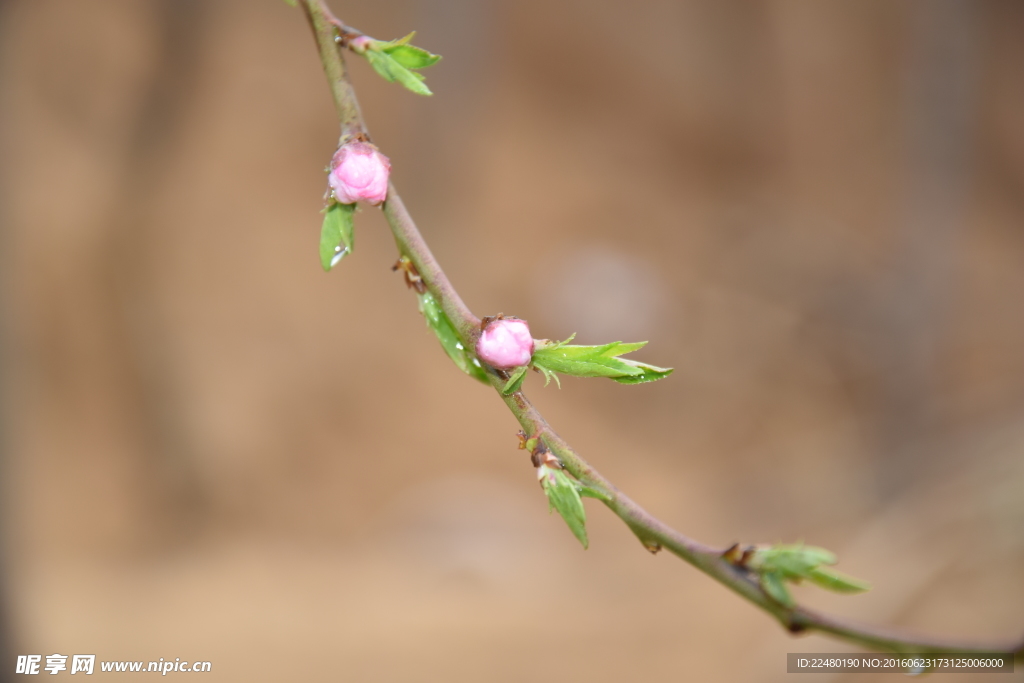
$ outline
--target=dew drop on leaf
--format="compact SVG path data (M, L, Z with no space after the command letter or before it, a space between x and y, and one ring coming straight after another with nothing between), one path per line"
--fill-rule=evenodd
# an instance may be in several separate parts
M348 254L348 248L344 248L340 246L335 248L336 254L331 258L330 266L333 268L344 256Z

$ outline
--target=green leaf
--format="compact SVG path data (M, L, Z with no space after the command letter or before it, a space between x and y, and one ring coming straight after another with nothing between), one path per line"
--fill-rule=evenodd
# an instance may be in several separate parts
M871 584L830 568L816 567L808 572L807 578L820 587L839 593L859 593L871 589Z
M465 373L484 383L488 383L486 371L482 367L476 357L465 349L452 323L432 294L427 291L419 294L419 307L425 318L428 326L437 337L449 358Z
M424 49L410 45L404 44L399 45L384 47L383 51L390 55L393 59L401 65L409 69L422 69L433 65L440 61L441 56L433 54Z
M324 270L329 271L345 256L353 251L354 243L354 223L353 216L356 205L333 202L324 211L324 218L322 226L319 250L321 263Z
M557 510L572 532L581 543L586 550L588 546L588 539L585 526L586 516L577 483L573 480L560 468L543 465L538 468L538 475L549 502L549 509Z
M664 378L673 372L671 368L661 368L629 359L623 359L618 356L638 350L648 342L625 343L617 342L596 346L578 345L568 345L570 338L561 342L548 342L537 345L531 362L549 378L557 372L579 377L606 377L621 383L634 384L653 381Z
M792 598L779 573L775 572L765 572L760 575L760 585L769 597L779 603L787 607L793 607L794 603Z
M292 7L298 7L298 5L297 0L284 0L285 3Z
M422 95L431 95L432 93L423 82L423 77L403 66L390 55L385 52L373 50L367 50L364 54L370 64L378 74L388 82L393 82L397 81L412 92Z
M519 390L525 378L529 366L524 365L515 369L504 386L501 393L507 396Z

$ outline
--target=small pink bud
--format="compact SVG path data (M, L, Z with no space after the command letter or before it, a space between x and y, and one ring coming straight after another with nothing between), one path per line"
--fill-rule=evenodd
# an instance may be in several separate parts
M372 39L365 35L359 35L351 40L349 44L353 51L359 54L363 54L370 46Z
M498 319L489 323L482 333L477 344L476 351L481 360L498 369L507 369L525 365L530 362L534 349L534 342L526 321L515 319Z
M343 204L349 204L363 200L375 205L382 203L386 198L390 168L389 159L378 151L375 146L364 142L357 141L348 143L339 148L332 160L329 176L329 184L337 201Z

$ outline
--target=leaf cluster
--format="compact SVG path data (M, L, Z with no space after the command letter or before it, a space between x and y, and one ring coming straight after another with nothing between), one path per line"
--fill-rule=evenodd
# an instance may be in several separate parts
M425 83L425 77L417 71L433 65L442 59L440 55L433 54L426 50L412 45L409 42L416 33L412 32L403 38L388 42L372 40L363 53L373 69L388 82L398 82L407 89L417 94L428 96L432 93Z
M774 601L791 608L794 603L785 582L798 583L807 580L825 589L840 593L859 593L870 589L870 584L830 568L838 561L834 554L820 547L806 546L801 543L755 548L746 561L746 566L758 574L761 587Z

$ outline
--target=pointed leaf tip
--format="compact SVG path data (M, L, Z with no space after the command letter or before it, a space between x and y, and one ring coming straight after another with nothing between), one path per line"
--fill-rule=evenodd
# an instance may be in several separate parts
M834 592L851 594L864 592L871 589L871 584L869 583L833 569L820 566L808 571L807 578L820 587Z
M412 31L405 36L396 40L382 43L381 48L386 50L395 47L408 44L416 34L416 31Z

